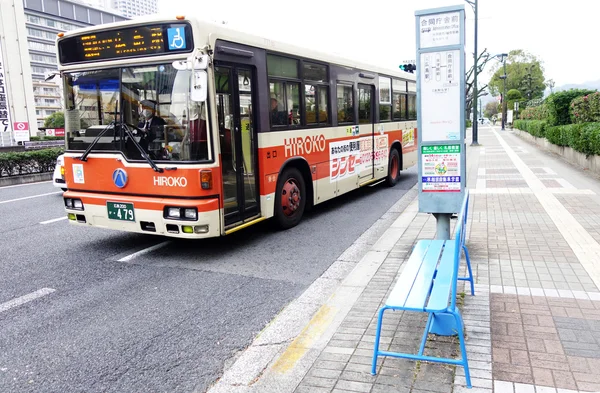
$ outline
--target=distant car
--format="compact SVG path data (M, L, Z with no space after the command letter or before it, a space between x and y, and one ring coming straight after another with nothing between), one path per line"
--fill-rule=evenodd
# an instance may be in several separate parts
M485 118L479 118L479 123L483 125L486 124L490 124L490 120L489 119L484 117Z
M65 170L64 165L64 155L61 154L57 157L56 164L53 175L53 184L54 186L62 189L63 191L67 191L66 184L64 177Z

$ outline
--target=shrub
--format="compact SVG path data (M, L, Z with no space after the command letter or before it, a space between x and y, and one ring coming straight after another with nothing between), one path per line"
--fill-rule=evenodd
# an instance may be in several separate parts
M571 103L570 108L570 114L572 123L577 123L600 122L600 92L595 92L595 93L575 98Z
M59 155L63 153L63 148L51 148L49 149L44 149L31 151L0 153L0 176L12 176L53 171L55 166L56 160Z
M547 122L543 120L514 120L514 127L520 130L527 132L536 137L541 137L541 138L545 137L547 125Z
M548 120L549 114L548 107L543 104L536 106L528 107L521 111L520 118L526 120Z
M571 89L571 90L555 92L547 97L546 104L548 107L549 114L548 119L549 125L553 126L571 124L570 107L571 103L575 98L595 93L595 90L581 89Z

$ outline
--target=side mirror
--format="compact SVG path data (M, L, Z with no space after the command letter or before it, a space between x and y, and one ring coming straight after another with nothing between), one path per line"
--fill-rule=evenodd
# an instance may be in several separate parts
M57 76L59 75L59 73L54 71L47 71L44 76L44 80L47 82L53 79Z
M192 77L192 83L190 87L190 100L197 102L205 102L207 98L208 84L207 72L202 70L198 70L193 72Z

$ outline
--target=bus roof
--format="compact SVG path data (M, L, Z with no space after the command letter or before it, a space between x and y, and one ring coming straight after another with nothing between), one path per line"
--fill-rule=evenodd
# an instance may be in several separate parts
M154 14L154 15L136 17L130 20L86 27L65 32L63 37L59 38L58 41L69 37L87 33L114 29L127 26L144 25L156 23L173 23L186 21L191 24L195 36L199 36L214 48L215 41L220 39L264 49L269 51L292 55L336 65L355 68L412 81L417 80L414 74L395 69L378 66L369 63L310 49L306 47L302 47L266 36L255 35L239 28L194 17L187 17L181 20L163 15Z

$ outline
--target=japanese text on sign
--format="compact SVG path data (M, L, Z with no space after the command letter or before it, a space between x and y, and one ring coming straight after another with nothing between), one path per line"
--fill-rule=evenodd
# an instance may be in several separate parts
M11 132L11 122L9 106L8 97L8 93L5 82L5 73L3 60L1 48L0 49L0 132Z
M426 48L449 45L456 45L460 43L460 27L459 12L452 12L450 13L440 14L433 16L420 16L420 44L421 48Z
M458 192L461 190L460 151L460 145L444 145L422 146L421 150L422 158L422 192Z

